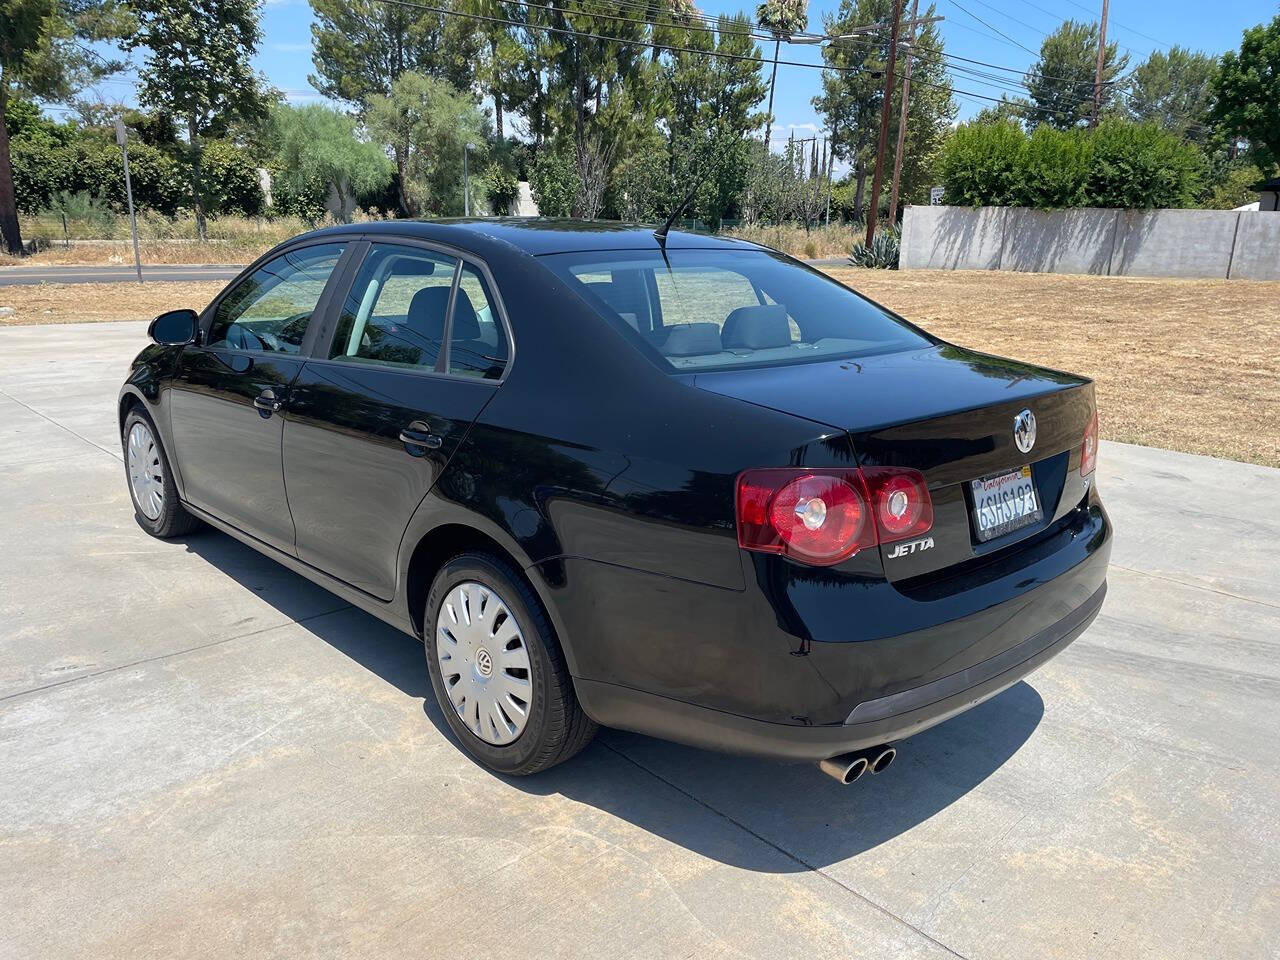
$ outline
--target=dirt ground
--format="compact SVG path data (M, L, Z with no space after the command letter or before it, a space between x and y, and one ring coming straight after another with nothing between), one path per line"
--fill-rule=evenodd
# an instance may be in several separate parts
M1280 467L1280 283L1069 276L1038 274L922 271L889 272L834 268L830 273L937 335L969 347L1088 375L1097 380L1102 436L1112 439ZM0 325L148 319L167 308L204 306L223 285L219 282L178 284L174 283L18 286L0 289L0 307L13 307L14 314L0 317Z

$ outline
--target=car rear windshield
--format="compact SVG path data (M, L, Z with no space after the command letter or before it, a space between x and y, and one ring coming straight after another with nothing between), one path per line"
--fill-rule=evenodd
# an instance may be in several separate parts
M543 261L574 287L608 319L622 327L650 353L655 353L678 372L751 367L864 356L929 346L932 342L922 333L828 277L771 252L755 250L674 250L666 251L590 251L544 256Z

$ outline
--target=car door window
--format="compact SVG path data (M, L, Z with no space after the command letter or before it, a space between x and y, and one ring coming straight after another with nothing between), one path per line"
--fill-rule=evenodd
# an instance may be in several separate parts
M449 302L458 259L413 248L376 243L370 249L342 309L330 351L330 358L355 362L370 362L402 367L434 369L441 354Z
M497 314L486 283L480 273L470 265L464 263L461 270L450 331L448 371L452 374L487 379L496 379L502 376L508 354L508 350L503 326Z
M291 250L271 260L254 271L223 298L216 309L206 339L206 346L261 352L276 352L294 355L299 354L309 321L319 302L330 276L344 249L344 244L321 244Z

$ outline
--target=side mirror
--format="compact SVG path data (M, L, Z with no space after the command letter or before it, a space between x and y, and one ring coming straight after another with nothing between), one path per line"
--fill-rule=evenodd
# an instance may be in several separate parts
M148 329L148 336L156 343L162 345L181 345L193 342L198 328L198 315L192 309L178 309L161 314L152 321Z

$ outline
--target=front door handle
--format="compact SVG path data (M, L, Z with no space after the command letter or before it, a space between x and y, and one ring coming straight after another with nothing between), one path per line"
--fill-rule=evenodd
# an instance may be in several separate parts
M272 414L280 411L284 405L284 401L276 397L273 391L269 387L253 400L253 404L263 418L269 418Z
M400 441L405 445L406 452L413 456L423 456L427 450L439 449L442 445L442 438L426 429L424 424L416 422L400 431L399 436Z

